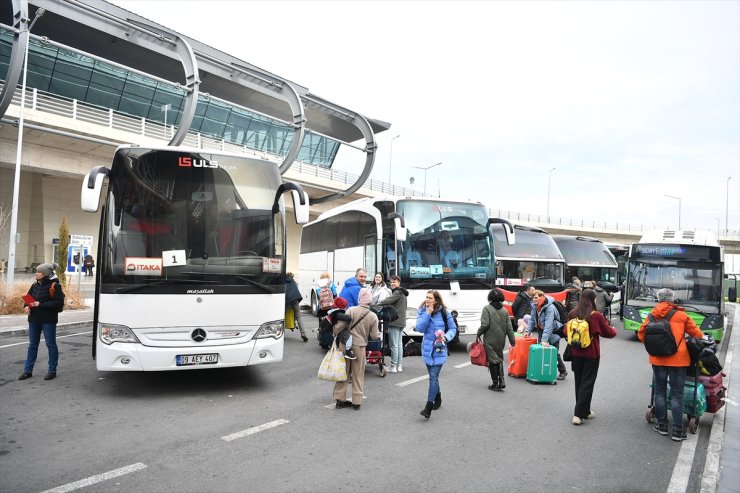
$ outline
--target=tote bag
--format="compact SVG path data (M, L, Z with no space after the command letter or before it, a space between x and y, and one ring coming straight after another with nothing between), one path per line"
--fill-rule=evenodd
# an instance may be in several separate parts
M338 348L336 337L331 347L323 359L318 372L318 378L322 380L338 382L345 381L347 380L347 375L345 358Z
M472 343L469 352L470 357L472 365L484 366L488 366L488 360L485 348L483 344L480 339L476 339L476 341Z

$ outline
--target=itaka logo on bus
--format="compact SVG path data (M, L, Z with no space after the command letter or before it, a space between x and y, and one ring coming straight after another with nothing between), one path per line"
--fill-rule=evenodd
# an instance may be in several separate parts
M186 167L209 168L218 168L219 166L218 161L209 161L204 159L181 156L178 160L178 165L181 167Z

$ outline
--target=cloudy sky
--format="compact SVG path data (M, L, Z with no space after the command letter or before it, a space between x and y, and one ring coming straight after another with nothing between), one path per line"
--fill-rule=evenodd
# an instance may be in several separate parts
M304 86L313 93L365 115L391 123L393 128L376 136L379 148L371 178L388 181L392 137L392 182L408 186L413 175L417 191L424 187L424 171L412 167L443 163L427 171L427 192L447 197L476 199L492 208L545 215L550 176L550 216L645 225L649 227L677 227L679 201L665 194L681 198L681 225L684 229L725 227L726 193L729 188L729 230L740 228L740 1L524 1L207 1L117 0L113 3ZM335 167L359 174L365 159L358 151L341 151Z

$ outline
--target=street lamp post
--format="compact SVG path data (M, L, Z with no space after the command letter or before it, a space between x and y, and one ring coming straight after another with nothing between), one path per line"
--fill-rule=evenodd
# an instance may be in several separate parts
M679 211L678 212L678 230L681 230L681 198L676 196L665 194L666 197L672 198L678 200Z
M170 108L171 110L171 104L166 104L161 106L161 110L164 112L164 134L166 140L168 136L167 133L167 113Z
M551 176L552 172L556 170L556 167L552 167L554 168L551 168L548 174L548 179L547 200L547 204L546 213L547 221L549 224L550 218L549 210L550 208L550 198L551 180Z
M388 184L392 186L391 176L392 170L392 159L393 141L401 136L400 135L400 134L393 137L390 141L390 147L389 168L389 177Z
M30 48L30 31L37 20L45 14L45 8L38 8L34 18L28 25L27 30L29 34L26 46L24 58L23 79L22 83L20 109L18 123L18 133L16 158L10 228L8 261L7 266L7 285L12 285L14 281L14 273L16 261L17 225L22 152L24 125L24 113L26 94L28 64L28 60ZM21 23L21 29L23 29L23 23Z
M420 169L424 170L424 195L426 195L426 193L427 171L432 168L442 164L442 162L438 162L438 163L425 167L411 166L414 168Z
M729 184L731 177L730 175L727 179L726 184L726 204L725 231L725 235L728 235L728 222L729 200Z

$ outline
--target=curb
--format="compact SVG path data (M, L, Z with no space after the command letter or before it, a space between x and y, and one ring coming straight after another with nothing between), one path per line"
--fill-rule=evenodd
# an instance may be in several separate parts
M88 327L92 323L92 319L87 321L61 323L57 324L57 332L77 330ZM28 326L23 328L19 328L4 330L0 331L0 338L5 337L20 336L28 334Z

